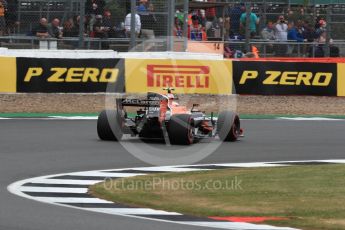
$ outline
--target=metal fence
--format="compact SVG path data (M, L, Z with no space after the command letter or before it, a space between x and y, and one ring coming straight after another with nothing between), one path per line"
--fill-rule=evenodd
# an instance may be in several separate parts
M237 0L212 0L204 1L172 0L168 1L158 0L143 1L139 0L7 0L6 23L6 28L0 28L0 46L16 49L34 49L38 48L65 49L112 49L118 51L155 51L174 50L178 51L195 50L199 44L215 46L217 52L232 56L236 53L250 53L252 47L256 47L262 57L286 56L293 57L309 57L322 55L331 56L338 52L339 56L344 56L345 42L345 1L327 0L329 1L305 0L301 1L285 0L272 1L262 0L241 1ZM314 28L317 21L322 20L327 21L325 41L319 42L315 39L306 42L266 40L262 38L261 32L269 21L276 22L280 15L284 16L288 22L294 21L296 25L301 22ZM49 35L45 36L37 36L41 18L46 18ZM190 15L198 15L203 32L193 32L193 19ZM246 15L242 27L234 25L236 17L244 13ZM257 16L258 21L254 31L250 26L252 13ZM137 22L136 15L138 13L141 24L141 29L136 31ZM58 23L53 19L59 19Z

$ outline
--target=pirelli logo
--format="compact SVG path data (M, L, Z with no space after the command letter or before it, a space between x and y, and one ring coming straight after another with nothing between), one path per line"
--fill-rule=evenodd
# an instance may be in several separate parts
M163 87L186 88L210 88L210 66L195 66L173 65L147 65L147 87Z
M232 93L232 65L231 61L221 60L184 60L180 59L176 60L170 59L165 59L161 60L157 59L126 59L125 66L125 84L126 92L131 93L146 93L148 92L163 93L163 88L170 87L175 89L174 93L179 94L198 94L227 95Z

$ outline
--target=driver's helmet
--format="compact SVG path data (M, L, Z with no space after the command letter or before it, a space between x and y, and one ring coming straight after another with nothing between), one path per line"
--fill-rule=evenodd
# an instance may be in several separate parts
M174 99L175 98L173 94L172 93L168 93L167 95L168 99Z

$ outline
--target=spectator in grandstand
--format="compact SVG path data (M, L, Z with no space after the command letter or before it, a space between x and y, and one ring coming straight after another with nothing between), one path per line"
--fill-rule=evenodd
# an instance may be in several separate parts
M288 40L293 41L302 42L307 40L305 39L304 39L302 34L298 31L294 24L294 22L289 22L288 27L288 34L287 36Z
M8 2L7 9L5 12L5 17L7 29L6 33L9 34L15 33L15 31L18 25L19 25L19 20L18 22L17 18L18 0L10 0L12 1Z
M50 37L54 38L61 39L63 35L62 30L62 28L60 26L60 20L57 18L55 18L55 20L54 18L50 24L48 24L48 32Z
M287 41L288 27L288 26L283 15L279 16L278 20L274 27L276 39L279 41Z
M223 27L224 35L225 40L229 40L231 36L235 35L231 32L231 28L230 17L225 17L224 24L224 29Z
M188 28L188 37L190 40L201 41L205 41L207 40L207 36L205 31L201 24L199 22L199 17L196 15L194 15L190 18L192 19L192 23Z
M259 19L256 14L251 11L251 13L249 15L249 25L250 33L252 34L256 34L257 28L258 23L259 25ZM246 29L247 13L245 12L241 14L240 23L241 28L245 30Z
M203 25L201 26L204 27L205 27L207 21L206 16L206 11L204 9L200 9L198 12L199 20L199 24Z
M211 23L211 24L210 28L206 31L207 33L207 38L210 39L221 39L222 29L222 18L216 19L218 18L214 18L214 19Z
M295 26L294 22L289 22L288 25L288 40L291 41L298 42L302 42L307 41L307 40L303 38L303 36ZM300 50L301 46L292 45L288 45L287 55L291 55L295 49L295 47Z
M85 4L86 15L89 19L88 21L89 23L88 28L91 33L93 29L93 24L95 23L96 19L96 15L103 15L104 11L105 3L106 5L105 0L87 0Z
M175 17L175 20L173 32L174 36L181 38L183 37L183 30L182 25L183 25L181 21L178 17Z
M41 38L47 38L49 37L48 28L48 22L46 18L41 18L39 24L32 32L33 35L38 37Z
M108 26L107 28L103 22L103 18L102 15L97 15L96 18L96 22L95 20L93 31L95 39L96 38L98 38L105 39L109 37L108 33L110 29Z
M280 42L287 42L288 38L288 26L283 15L282 15L280 16L279 16L278 20L274 27L275 32L276 40ZM276 55L282 57L286 56L287 52L287 44L277 44L276 47Z
M262 39L269 41L277 40L276 39L274 28L274 25L272 21L268 21L266 27L261 31L261 35ZM275 52L274 51L274 47L273 44L270 43L266 45L266 52L271 53Z
M307 42L313 42L316 38L315 30L314 29L312 24L307 22L306 20L303 24L303 29L304 27L303 34L302 33L303 37L303 38L307 40Z
M78 37L79 35L79 31L78 33L79 29L77 28L76 28L73 18L72 18L68 19L68 20L64 22L63 27L63 36L66 37Z
M115 23L113 21L111 12L109 10L105 10L103 20L103 24L105 28L109 28L108 32L108 36L109 38L113 38L116 37L115 32Z
M272 21L268 21L268 22L265 28L261 31L261 35L262 39L267 40L276 40L275 32L274 29L274 25Z
M127 37L130 37L131 35L131 17L132 17L130 12L126 15L125 20L125 28ZM139 15L137 14L135 14L135 28L134 28L136 36L137 38L140 34L141 30L141 19Z
M148 11L149 5L149 1L147 0L140 0L139 2L139 6L137 8L137 12L140 13Z
M90 26L89 28L90 24L90 16L85 16L84 19L84 35L85 37L89 36L89 34L91 31ZM78 34L79 36L80 30L80 20L81 18L79 14L75 19L74 23Z
M324 19L320 19L318 23L317 24L316 31L315 29L316 37L319 38L320 38L321 35L325 32L326 32L327 28L327 24L325 20Z
M87 16L88 15L103 15L105 4L106 4L104 0L87 0L85 4L85 8Z
M141 38L148 39L153 39L155 38L154 27L157 22L157 20L154 14L154 6L153 4L149 4L148 10L145 12L139 12L141 21Z
M109 38L109 34L110 28L105 25L103 21L103 16L101 15L97 15L96 18L96 20L94 24L93 31L93 37L101 39L105 39ZM109 49L109 45L108 42L104 41L101 41L101 48L104 49Z
M3 36L6 32L6 25L5 14L7 10L7 2L4 0L0 0L0 36Z
M244 3L240 3L242 4L237 4L232 8L228 10L228 15L230 18L230 30L231 30L230 34L234 34L232 35L237 36L240 34L240 20L242 13L246 12L245 11L245 7Z

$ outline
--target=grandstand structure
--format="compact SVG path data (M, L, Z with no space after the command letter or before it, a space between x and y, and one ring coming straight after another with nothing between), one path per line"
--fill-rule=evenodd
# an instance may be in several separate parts
M166 1L160 0L151 0L155 8L154 14L157 21L153 26L157 41L153 51L172 50L175 46L169 41L165 40L159 41L160 37L170 36L174 25L175 12L181 12L183 20L187 20L189 9L207 9L214 6L218 17L227 17L227 10L241 3L252 10L260 19L258 27L258 31L262 30L268 21L276 21L279 15L285 15L288 20L296 20L300 17L307 20L311 23L315 23L317 18L322 18L327 21L328 45L331 38L339 46L341 51L345 48L345 0L279 0L275 1L265 0L252 0L248 1L240 0L211 0L207 1L179 0ZM61 28L66 20L80 16L85 15L85 2L88 0L17 0L17 10L16 15L19 22L15 29L8 35L0 37L0 46L14 48L38 48L37 39L32 32L33 28L38 24L40 18L45 17L50 21L55 18L61 19ZM58 42L58 48L67 48L100 49L104 48L104 43L110 43L105 47L120 51L125 51L131 48L131 44L137 45L137 51L145 50L146 43L144 38L130 37L113 37L105 39L81 35L91 31L83 31L79 37L65 37ZM115 25L119 28L123 25L124 20L133 3L137 6L140 2L137 0L106 0L106 8L112 12L112 19ZM264 56L269 56L265 42L260 39L260 33L258 32L256 37L251 39L247 38L240 41L236 41L241 49L244 49L251 44L259 44L261 52ZM304 54L298 53L303 49L301 44L290 42L290 46L296 45L298 51L293 55L299 56ZM225 38L223 29L221 42L225 44L230 41ZM184 25L183 34L186 38L188 28ZM303 15L299 15L302 8L303 10ZM183 49L187 49L185 45Z

